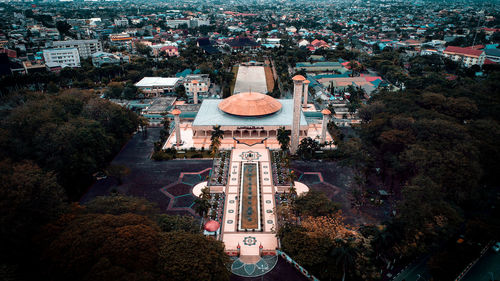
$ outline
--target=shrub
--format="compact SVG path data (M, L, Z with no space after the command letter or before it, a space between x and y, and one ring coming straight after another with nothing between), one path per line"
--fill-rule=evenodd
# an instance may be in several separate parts
M170 155L168 155L165 151L161 150L153 153L152 158L153 160L158 161L170 160L172 159Z

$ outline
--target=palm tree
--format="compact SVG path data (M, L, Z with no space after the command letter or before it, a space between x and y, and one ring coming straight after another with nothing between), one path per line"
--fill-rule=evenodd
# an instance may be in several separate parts
M290 183L290 189L289 187L290 196L292 197L296 195L297 195L296 189L294 185L294 182L296 178L295 174L293 170L291 170L288 175L288 179Z
M211 195L210 197L210 191L209 187L206 187L201 190L202 194L201 192L200 197L202 199L206 199L206 200L210 199Z
M213 126L213 127L211 135L211 143L213 158L215 158L215 155L218 153L220 145L221 145L221 139L225 138L224 137L224 132L220 129L220 125Z
M147 134L147 128L149 124L149 122L147 118L141 115L138 120L139 122L139 126L142 132L143 136L146 136Z
M208 200L206 199L201 198L197 198L194 200L195 206L194 204L194 209L196 213L203 217L207 217L206 216L210 207L210 204Z
M346 273L351 270L351 268L355 265L356 259L359 254L359 250L355 247L351 241L346 241L339 239L336 241L338 242L337 246L331 249L329 253L329 256L334 259L337 267L341 267L343 273L342 277L342 281L345 281Z
M290 134L291 134L290 130L286 130L285 127L280 127L277 132L277 139L281 147L281 149L283 152L287 151L290 143Z

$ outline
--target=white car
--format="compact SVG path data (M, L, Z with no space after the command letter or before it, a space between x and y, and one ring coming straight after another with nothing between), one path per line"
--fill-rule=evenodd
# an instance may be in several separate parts
M500 242L496 242L492 247L492 250L497 253L500 251Z

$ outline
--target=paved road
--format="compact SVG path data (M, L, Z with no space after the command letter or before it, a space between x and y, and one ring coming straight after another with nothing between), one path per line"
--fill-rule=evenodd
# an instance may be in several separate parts
M395 278L391 281L426 281L430 280L430 274L428 270L427 264L428 258L424 258L410 266Z
M461 281L481 281L500 280L500 253L495 253L490 249L471 269L465 276Z

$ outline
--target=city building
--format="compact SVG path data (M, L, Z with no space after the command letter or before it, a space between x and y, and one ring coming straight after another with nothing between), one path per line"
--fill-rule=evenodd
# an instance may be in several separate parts
M494 62L499 63L500 61L500 49L485 49L484 51L487 59L488 59Z
M89 57L93 54L100 51L103 51L102 45L100 41L96 40L67 40L65 41L55 41L52 43L52 47L55 48L77 48L79 53L80 57L84 58L88 58Z
M161 51L165 52L165 54L169 57L179 56L179 52L178 47L174 46L166 46L161 48Z
M196 75L192 74L186 76L183 80L183 84L185 88L186 93L189 97L193 97L193 100L198 100L198 97L207 97L209 94L210 83L210 79L208 74L200 74Z
M124 18L119 18L121 19L115 19L114 22L115 26L120 26L118 27L124 26L128 26L128 19Z
M118 34L110 34L109 37L111 45L117 47L123 47L128 49L131 50L133 46L133 38L130 34L126 33L122 33Z
M45 63L55 63L60 64L62 68L67 67L80 67L80 57L77 48L60 48L56 49L49 49L43 50L43 56Z
M307 137L318 138L323 135L321 131L323 127L321 123L323 115L319 113L316 120L306 120L306 113L302 106L302 95L307 86L305 79L295 83L294 94L294 99L276 99L268 95L254 91L235 94L225 99L204 99L193 121L182 120L182 148L208 148L210 144L210 137L214 126L219 126L225 135L220 147L224 149L232 148L238 143L261 143L270 148L279 148L277 137L279 128L283 127L288 130L292 130L292 136L296 136L294 143L298 144L300 140ZM170 147L176 143L174 133L165 143L164 148ZM332 141L331 137L326 131L324 141ZM311 110L315 112L314 105ZM295 130L291 127L295 124Z
M134 85L141 90L148 96L159 96L162 94L173 92L176 87L180 84L180 78L174 78L152 77L145 77Z
M482 66L486 57L485 52L481 50L471 49L473 48L467 48L452 46L448 46L443 52L443 56L452 60L458 62L462 64L466 67L470 67L473 65L477 65Z
M296 63L296 68L295 66L296 71L305 70L303 71L310 72L332 72L336 71L343 72L344 68L339 62L333 62L327 61L325 62L300 62Z
M128 56L123 56L123 55L119 53L113 54L115 53L109 53L100 51L93 54L92 55L92 64L96 67L100 67L104 64L113 64L117 65L122 63L126 63L130 62L130 57Z

